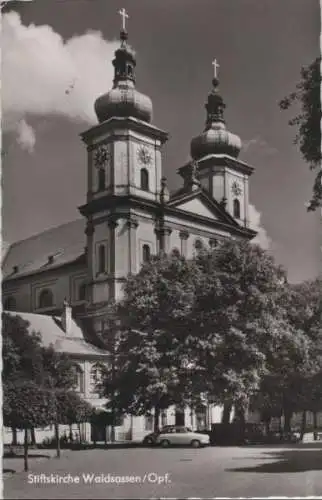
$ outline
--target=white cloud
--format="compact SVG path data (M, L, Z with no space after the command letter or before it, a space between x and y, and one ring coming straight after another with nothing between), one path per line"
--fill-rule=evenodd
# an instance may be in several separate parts
M259 136L256 137L249 140L243 140L242 145L243 143L242 150L244 153L248 152L250 150L255 149L267 155L273 155L279 152L278 151L275 147L270 146L267 141Z
M3 126L5 130L16 130L24 126L25 134L29 129L29 137L31 145L32 133L26 122L23 126L20 121L25 119L27 114L45 115L52 114L63 116L75 121L84 121L91 125L95 123L94 102L97 97L111 88L113 77L113 69L111 62L119 42L115 41L111 42L105 41L100 32L88 32L83 35L70 38L66 41L48 25L36 26L32 24L26 26L21 23L20 17L15 11L4 15L2 21L2 90Z
M271 239L268 235L266 231L261 224L261 213L254 207L256 206L249 204L249 224L251 229L257 231L257 236L251 242L257 244L267 251L271 247L272 243Z
M33 152L36 140L34 129L23 119L22 119L18 122L16 130L17 134L17 141L21 148L31 153Z

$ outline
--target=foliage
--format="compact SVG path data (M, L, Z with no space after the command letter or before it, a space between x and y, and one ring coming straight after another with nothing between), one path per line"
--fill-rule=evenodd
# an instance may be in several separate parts
M122 331L115 354L114 376L111 370L106 382L106 395L112 400L109 405L134 414L147 412L154 407L163 408L173 403L194 405L208 398L220 404L228 400L243 406L251 394L258 390L262 378L277 361L276 354L286 345L293 349L294 358L304 356L305 340L296 337L293 327L288 324L285 310L281 304L280 298L285 286L285 273L266 252L257 246L238 241L225 241L215 252L202 252L191 262L179 257L160 257L143 266L138 275L129 277L125 286L125 297L119 308L119 316L122 320Z
M78 394L72 391L66 391L63 389L57 390L56 388L55 393L56 403L56 407L57 411L55 421L60 424L66 424L70 425L74 423L81 423L89 421L92 414L92 406L81 398Z
M313 195L309 205L308 210L314 210L321 205L322 198L321 141L321 103L320 99L321 73L320 67L322 58L318 57L310 66L301 68L301 80L297 85L295 91L281 101L279 106L284 110L289 109L293 104L297 104L301 109L298 115L289 121L289 125L298 127L298 131L295 138L295 143L299 145L300 150L304 159L310 166L312 170L317 169L318 171L314 182L313 191Z
M3 407L4 425L22 429L30 429L36 427L42 427L53 423L54 416L56 411L56 403L55 398L49 389L39 386L32 381L26 380L20 380L13 383L8 383L4 384L3 396L4 402Z

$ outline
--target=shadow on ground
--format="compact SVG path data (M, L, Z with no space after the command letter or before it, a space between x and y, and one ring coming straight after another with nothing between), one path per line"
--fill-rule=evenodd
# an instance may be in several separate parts
M24 455L22 454L18 454L6 453L6 451L3 455L3 459L23 459L24 457ZM47 459L51 458L50 455L38 454L28 454L28 458L47 458Z
M322 449L314 450L305 449L301 450L296 449L294 450L286 449L288 450L280 450L265 452L255 457L248 457L260 461L272 460L270 463L260 463L257 465L249 467L226 469L226 470L231 472L270 473L290 473L322 470Z
M17 472L13 469L3 468L3 474L13 474Z

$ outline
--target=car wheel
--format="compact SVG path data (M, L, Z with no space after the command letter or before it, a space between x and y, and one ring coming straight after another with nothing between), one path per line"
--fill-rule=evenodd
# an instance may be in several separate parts
M143 444L146 446L151 446L153 444L153 440L150 438L146 438L145 440L144 438Z
M199 448L201 444L199 440L192 440L191 442L191 446L194 448Z
M164 440L161 441L160 445L165 448L170 446L170 444L169 440L164 439Z

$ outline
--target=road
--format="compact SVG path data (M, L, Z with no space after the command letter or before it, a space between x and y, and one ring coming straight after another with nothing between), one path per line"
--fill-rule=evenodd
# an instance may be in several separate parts
M322 446L300 444L287 447L212 447L204 449L149 449L141 448L123 449L71 451L66 452L60 460L53 459L34 464L30 473L18 473L4 480L4 499L40 498L49 499L71 498L92 499L128 498L132 499L145 498L203 498L224 497L307 496L322 496ZM57 483L44 484L51 479ZM56 482L67 481L61 485Z

